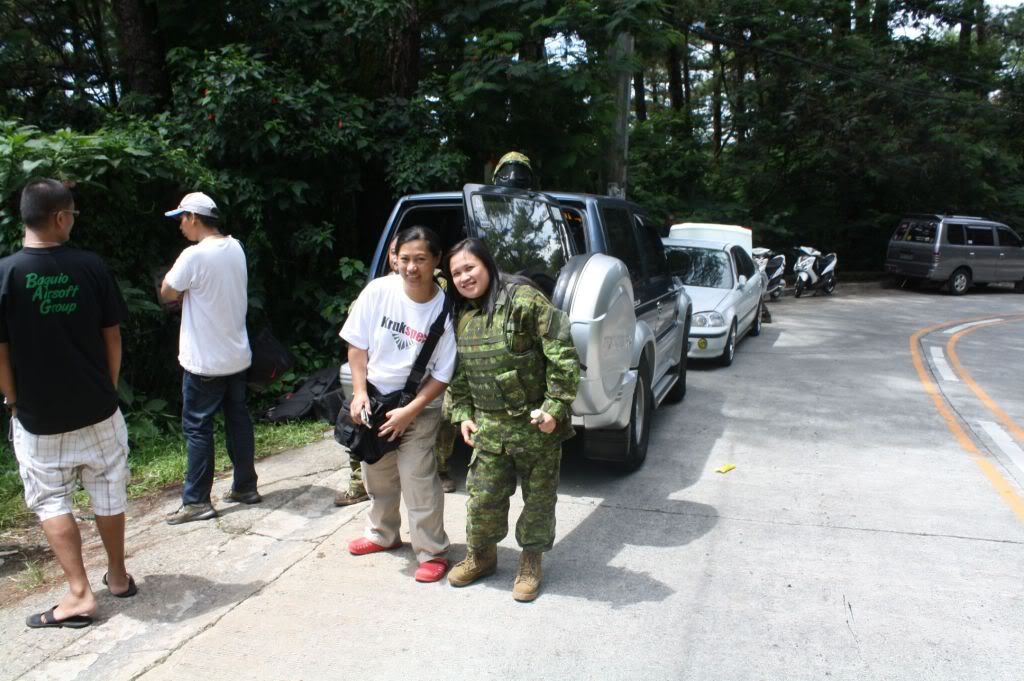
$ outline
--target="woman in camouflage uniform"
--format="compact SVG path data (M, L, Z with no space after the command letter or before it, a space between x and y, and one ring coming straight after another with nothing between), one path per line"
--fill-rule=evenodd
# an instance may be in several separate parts
M480 239L465 239L447 254L447 266L463 305L457 326L458 365L449 390L452 404L452 422L460 425L462 437L473 449L467 480L467 557L448 574L452 586L465 586L496 571L497 545L508 533L509 498L514 494L518 477L522 485L524 508L516 525L516 538L523 550L513 588L514 599L527 602L537 598L541 579L541 555L554 545L555 511L562 442L573 435L569 407L575 398L580 371L578 356L570 336L567 317L524 278L500 274L494 259Z

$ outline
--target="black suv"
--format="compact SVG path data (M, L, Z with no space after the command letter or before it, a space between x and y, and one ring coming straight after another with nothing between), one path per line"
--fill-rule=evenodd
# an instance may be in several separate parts
M492 251L502 271L529 276L548 294L554 304L568 314L582 367L580 387L573 408L573 424L584 430L583 451L588 458L617 462L627 469L639 468L646 456L652 410L664 400L682 400L686 389L686 361L692 308L681 282L670 273L657 227L637 204L612 197L556 192L539 193L502 187L470 184L458 192L411 195L398 200L382 233L370 267L370 279L389 273L387 247L395 233L415 225L428 226L440 235L446 249L467 236L480 237ZM351 389L346 365L342 369L342 382Z

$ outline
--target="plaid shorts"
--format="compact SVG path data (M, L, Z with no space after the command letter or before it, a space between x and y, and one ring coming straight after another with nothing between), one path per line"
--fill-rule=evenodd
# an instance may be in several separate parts
M78 480L89 494L95 514L101 516L119 515L126 510L126 487L129 476L127 457L129 451L125 421L119 409L109 418L87 427L65 433L50 435L35 435L24 429L16 418L12 420L14 448L24 486L26 504L42 521L72 512L72 497Z

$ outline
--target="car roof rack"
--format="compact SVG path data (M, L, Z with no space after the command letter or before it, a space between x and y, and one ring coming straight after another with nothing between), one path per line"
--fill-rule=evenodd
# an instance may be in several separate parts
M903 216L904 219L911 218L926 218L939 220L946 219L965 219L987 221L992 222L987 218L977 216L953 214L933 213L908 213Z

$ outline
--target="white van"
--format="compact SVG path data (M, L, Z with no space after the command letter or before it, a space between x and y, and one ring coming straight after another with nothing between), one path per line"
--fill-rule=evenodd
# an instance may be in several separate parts
M729 244L737 244L743 247L752 258L752 229L741 226L711 223L694 223L686 222L672 225L669 232L669 238L680 239L691 239L721 242Z

